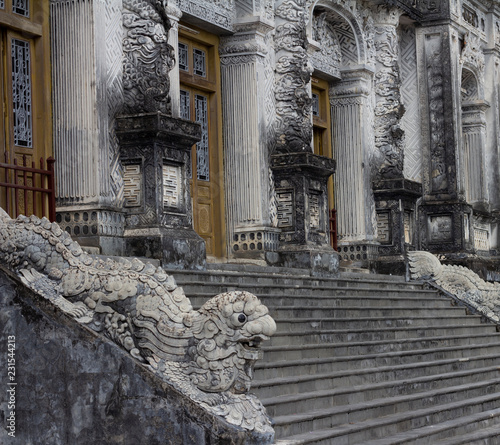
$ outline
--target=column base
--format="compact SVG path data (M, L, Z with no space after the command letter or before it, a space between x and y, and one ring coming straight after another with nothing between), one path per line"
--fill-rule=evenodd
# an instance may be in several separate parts
M76 241L84 248L91 252L105 255L120 256L124 254L124 250L123 235L124 231L125 217L123 213L113 210L93 208L67 209L62 208L56 214L56 220L62 230L66 231Z
M185 229L157 227L159 228L126 229L124 234L125 254L128 256L135 256L159 259L162 261L162 267L170 269L181 269L202 270L206 269L206 249L204 240L192 229Z
M279 245L279 235L281 231L279 229L267 227L255 227L255 228L236 229L233 235L233 239L231 245L231 256L236 259L260 260L273 263L276 259Z

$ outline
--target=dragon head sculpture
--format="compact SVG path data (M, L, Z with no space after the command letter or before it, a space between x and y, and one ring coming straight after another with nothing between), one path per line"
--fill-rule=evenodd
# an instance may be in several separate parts
M253 375L254 362L263 356L259 344L274 334L276 330L276 323L268 313L267 307L261 303L255 295L242 291L234 291L221 294L211 299L200 308L193 317L193 331L194 345L189 348L189 356L197 366L192 378L197 387L202 390L211 392L230 391L236 393L243 393L248 392Z

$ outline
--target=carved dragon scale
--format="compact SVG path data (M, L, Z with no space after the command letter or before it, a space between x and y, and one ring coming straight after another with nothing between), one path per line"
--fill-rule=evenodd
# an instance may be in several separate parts
M485 317L498 324L500 321L500 283L496 283L486 282L471 270L463 266L449 265L442 264L436 256L428 252L420 251L408 252L409 265L412 279L417 280L425 280L436 283L439 287L446 291L476 310Z
M134 259L104 260L91 257L56 224L36 217L21 216L13 220L0 208L0 267L15 273L24 284L71 316L78 322L109 338L158 375L211 413L223 417L230 423L258 433L272 433L272 428L263 406L255 396L249 393L255 361L261 357L260 343L275 333L276 325L267 308L252 294L242 291L227 292L213 298L195 311L185 293L164 270Z

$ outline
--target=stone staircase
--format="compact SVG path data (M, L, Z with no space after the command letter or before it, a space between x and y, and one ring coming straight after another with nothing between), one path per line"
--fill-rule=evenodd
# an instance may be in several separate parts
M414 444L448 445L500 444L500 337L494 325L482 322L479 316L466 314L466 310L418 283L406 283L399 277L349 273L341 273L338 279L310 277L306 271L250 266L213 265L207 272L171 271L196 307L215 294L229 290L247 290L259 296L277 322L278 332L264 347L264 359L257 363L253 388L275 421L276 444L367 445Z

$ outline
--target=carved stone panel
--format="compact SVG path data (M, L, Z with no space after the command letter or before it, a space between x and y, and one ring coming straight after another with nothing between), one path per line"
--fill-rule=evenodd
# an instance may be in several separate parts
M293 189L279 189L276 191L277 199L278 223L278 228L287 229L293 228L294 224L294 196Z
M140 206L142 203L141 195L142 197L142 179L141 164L132 164L130 165L124 165L123 168L124 195L126 207L133 207Z
M431 242L443 242L452 241L452 214L448 215L442 215L430 216L428 224L429 233Z

